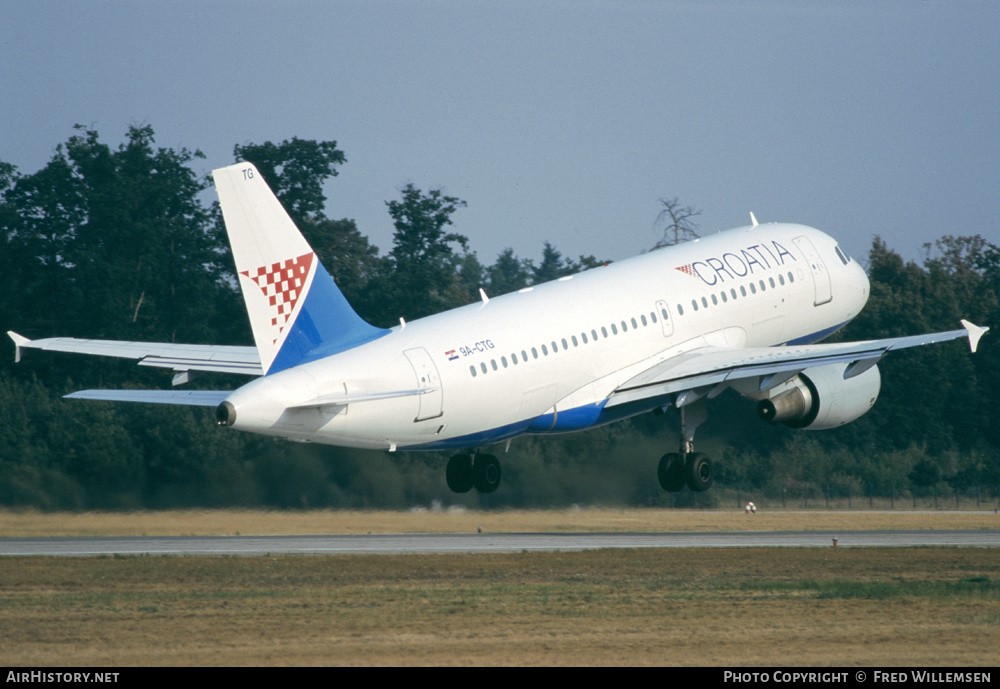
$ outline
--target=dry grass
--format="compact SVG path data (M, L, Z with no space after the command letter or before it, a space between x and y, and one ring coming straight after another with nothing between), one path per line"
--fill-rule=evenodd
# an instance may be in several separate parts
M915 548L839 549L745 549L617 550L559 553L234 558L210 557L0 558L0 664L11 666L244 665L962 665L994 665L1000 641L1000 549ZM556 511L265 512L221 511L56 514L27 511L0 511L1 536L380 533L502 531L510 532L945 529L996 529L1000 518L992 512L764 511L752 516L736 511L583 509Z
M0 663L8 666L245 665L856 665L994 665L1000 641L1000 549L768 549L625 550L538 554L221 558L0 558Z
M472 511L462 509L393 511L331 511L177 510L123 513L48 513L31 510L0 510L0 537L188 535L227 535L413 533L475 532L480 525L486 532L561 532L837 530L1000 529L1000 516L992 511L861 511L765 510L749 516L738 510L610 509L589 508L564 510Z

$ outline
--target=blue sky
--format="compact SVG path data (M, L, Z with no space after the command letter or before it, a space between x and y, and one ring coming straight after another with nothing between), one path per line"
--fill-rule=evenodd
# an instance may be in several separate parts
M567 255L619 260L651 246L661 236L654 224L663 196L703 210L698 219L703 235L748 223L750 210L762 221L800 221L836 235L848 252L863 259L875 234L908 259L920 259L922 244L944 234L980 234L1000 244L1000 2L926 0L855 2L611 2L283 1L9 0L0 6L0 158L29 173L41 168L77 122L97 129L105 142L117 147L130 123L153 126L160 146L198 148L208 157L195 163L200 172L231 163L233 144L301 138L336 140L349 161L327 187L329 216L352 218L384 253L391 247L392 226L385 205L409 182L423 189L439 187L469 203L454 215L455 226L487 265L506 247L537 261L546 239Z

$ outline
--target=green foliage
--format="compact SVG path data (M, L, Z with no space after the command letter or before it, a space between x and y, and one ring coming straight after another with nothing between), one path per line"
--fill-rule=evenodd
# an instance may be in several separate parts
M676 418L647 415L577 434L519 437L503 460L504 482L494 495L453 495L444 484L445 453L381 453L296 444L218 429L208 409L62 401L60 394L91 385L154 387L169 384L163 374L118 361L31 352L23 365L0 364L0 504L76 509L235 505L281 507L403 507L437 502L484 508L566 506L574 504L694 505L693 494L667 495L655 483L656 462L678 443ZM60 146L43 169L27 175L0 161L0 312L6 327L36 338L58 335L141 340L244 343L250 340L242 308L217 205L203 205L207 183L189 168L200 152L157 148L151 127L133 127L116 149L85 127ZM798 497L953 493L1000 486L1000 353L991 332L973 357L962 342L896 352L880 363L884 389L872 412L838 430L811 433L760 424L746 401L731 393L712 401L710 420L699 430L698 447L715 457L718 487ZM256 164L359 313L376 325L391 325L479 300L480 286L492 297L604 264L592 256L569 260L546 241L538 264L507 249L489 266L480 262L465 236L449 228L465 202L436 189L426 193L409 184L387 207L396 229L391 250L382 256L351 220L326 217L323 186L347 160L335 143L295 139L235 146L235 156ZM981 237L944 237L927 247L923 264L905 262L877 237L867 260L872 293L867 307L838 337L868 339L957 328L960 317L985 325L1000 326L1000 248ZM697 214L671 200L679 221ZM699 507L718 499L712 491L697 498ZM229 385L207 377L194 384Z

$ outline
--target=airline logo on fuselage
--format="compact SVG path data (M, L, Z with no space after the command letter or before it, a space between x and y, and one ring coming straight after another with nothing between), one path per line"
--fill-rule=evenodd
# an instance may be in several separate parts
M794 255L777 241L773 240L767 243L757 244L736 251L726 252L721 255L707 258L702 261L697 261L675 268L681 272L699 278L706 284L711 286L731 280L735 280L797 261Z

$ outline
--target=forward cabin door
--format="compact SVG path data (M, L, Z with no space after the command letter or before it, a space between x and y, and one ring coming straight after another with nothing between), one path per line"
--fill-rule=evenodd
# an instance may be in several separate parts
M420 348L415 348L403 351L414 370L419 388L424 389L433 389L432 391L419 395L419 408L418 413L414 421L418 422L439 417L443 415L443 392L441 388L441 380L437 369L426 349Z
M816 248L806 236L800 236L793 240L808 262L814 279L815 291L814 305L817 306L830 302L832 298L831 280L829 272Z

